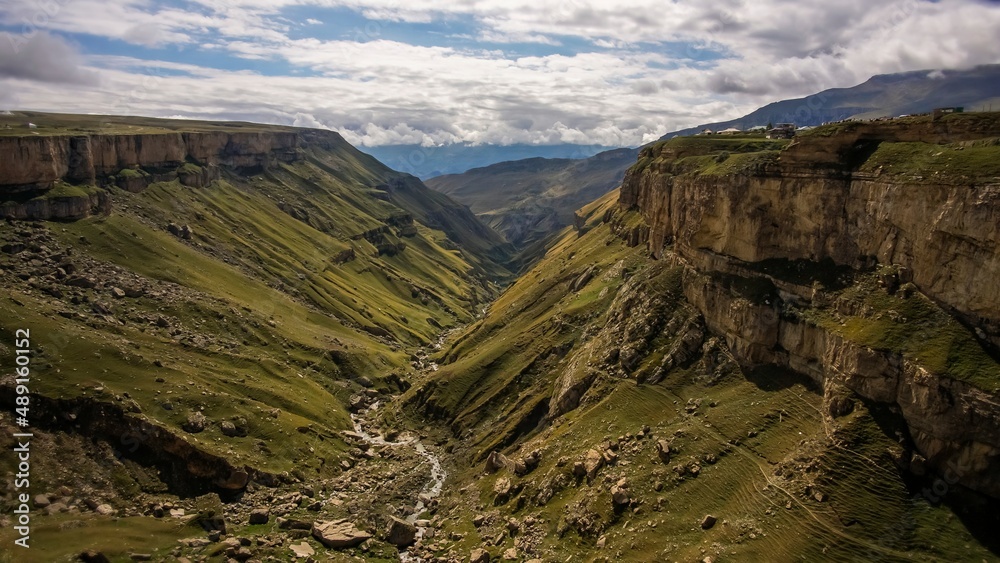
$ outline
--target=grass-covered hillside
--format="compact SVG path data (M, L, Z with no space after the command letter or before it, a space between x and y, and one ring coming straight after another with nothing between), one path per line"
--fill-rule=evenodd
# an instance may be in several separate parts
M899 268L884 266L861 270L825 263L783 260L735 264L725 271L699 270L668 245L658 260L651 259L641 233L649 231L638 212L619 209L617 191L579 211L587 222L581 229L565 228L544 258L499 297L482 318L455 337L436 357L441 369L405 394L411 407L448 425L461 471L438 509L458 552L484 545L495 558L515 553L524 559L610 561L694 561L993 560L1000 549L990 530L997 525L997 501L945 481L915 447L910 434L927 431L920 421L906 421L894 399L864 399L865 386L877 384L883 360L921 379L995 396L1000 368L990 349L961 321L910 284L899 284ZM750 138L697 137L671 139L641 152L634 169L710 181L713 176L773 174L785 142ZM924 174L957 169L984 143L937 147L935 170L925 160L910 163ZM767 326L774 325L773 363L753 361L744 334L726 327ZM904 165L888 151L917 150L905 144L883 143L869 163ZM796 341L805 349L837 341L831 352L817 360L792 358ZM836 376L841 371L862 382L855 393ZM841 363L855 347L865 352L860 361Z
M54 198L102 189L112 198L110 211L73 222L9 221L0 224L0 363L13 365L15 331L31 330L31 421L39 436L33 455L35 492L53 492L64 486L123 510L143 510L146 495L170 492L185 496L240 488L240 483L223 483L229 471L246 469L254 480L323 478L339 474L349 449L340 432L352 428L347 406L351 395L372 387L371 393L398 392L408 386L412 349L434 342L443 330L471 321L509 275L502 263L507 253L505 242L463 207L408 176L395 173L329 132L300 131L300 158L247 176L224 168L219 179L196 189L178 181L154 181L137 194L113 186L113 179L98 178L96 186L61 184L37 196ZM111 126L85 118L32 115L42 133L111 134L138 129L224 129L241 125L115 118ZM160 173L136 165L116 175L148 177ZM12 420L4 417L4 447L8 450ZM13 472L15 458L3 456L2 472ZM4 397L14 393L10 378L4 380Z

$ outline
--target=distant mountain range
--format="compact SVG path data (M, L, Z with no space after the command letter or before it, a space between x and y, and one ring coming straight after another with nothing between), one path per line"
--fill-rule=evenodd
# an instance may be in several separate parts
M627 168L635 163L639 149L622 148L603 152L586 159L556 159L534 158L495 164L470 170L462 174L446 175L426 180L426 185L468 206L485 222L499 232L517 248L528 249L524 262L529 264L533 255L531 247L548 240L549 236L572 223L574 211L614 189L621 181Z
M573 211L616 187L636 158L638 149L616 149L590 156L598 148L567 145L540 147L517 145L508 147L455 145L448 147L425 149L418 147L380 147L366 150L394 169L419 175L435 167L463 170L468 163L510 155L548 156L569 152L572 158L533 158L497 163L459 173L430 178L426 184L464 204L523 252L525 264L553 233L572 223ZM807 97L774 102L738 119L711 123L670 133L663 138L695 134L706 128L717 130L733 127L744 129L760 125L789 122L804 126L856 117L869 118L928 112L936 107L963 106L969 111L1000 109L1000 65L985 65L966 70L930 70L875 76L862 84L849 88L829 89Z
M454 144L435 147L423 147L419 145L391 145L375 147L358 147L364 152L373 156L394 170L411 174L423 179L449 174L455 174L501 162L532 158L583 159L613 148L599 145L577 145L571 144L539 145L516 144L507 146L486 144L482 145Z
M715 131L732 127L743 129L775 123L794 123L799 126L813 126L854 117L871 118L928 112L938 107L962 106L968 111L1000 110L1000 65L984 65L965 70L927 70L874 76L867 81L854 87L829 89L806 97L775 102L762 107L742 117L732 120L710 123L669 133L662 138L695 134L707 128Z

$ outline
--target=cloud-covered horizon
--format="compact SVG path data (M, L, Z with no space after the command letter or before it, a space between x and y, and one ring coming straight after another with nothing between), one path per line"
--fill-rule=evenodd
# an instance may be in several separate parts
M444 3L426 0L220 0L7 0L0 8L0 109L11 109L245 120L335 129L357 145L481 143L640 145L673 130L736 117L772 101L858 84L873 75L905 71L961 68L1000 62L994 43L1000 32L1000 6L984 0L892 0L873 6L865 0L781 2L777 0L635 1L626 6L595 0L467 0Z

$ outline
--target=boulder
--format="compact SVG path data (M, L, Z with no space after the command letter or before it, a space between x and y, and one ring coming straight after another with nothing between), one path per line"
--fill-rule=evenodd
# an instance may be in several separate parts
M409 546L416 542L417 527L406 521L392 516L388 531L386 541L391 544L397 547L404 548Z
M205 430L207 419L203 413L196 411L189 414L186 422L181 426L184 430L190 433L199 433Z
M43 494L39 494L34 497L34 506L37 508L44 508L50 505L51 503L49 499L48 495Z
M669 463L671 458L671 451L669 442L665 440L657 440L657 455L659 459L662 463Z
M312 529L312 535L326 547L336 549L354 547L371 538L371 535L359 529L351 522L345 519L330 521L318 521L313 524Z
M305 521L292 518L287 518L289 519L279 517L275 519L279 529L296 530L309 530L315 528L315 524Z
M497 451L492 451L486 461L485 469L488 473L492 473L504 468L511 466L511 461L501 453Z
M496 481L493 488L494 492L499 497L506 497L511 491L512 487L512 483L510 479L505 477L502 477Z
M268 509L264 508L259 508L252 511L249 516L249 524L253 525L257 525L264 524L268 523L270 514Z
M94 279L86 276L75 275L66 279L64 283L69 286L90 289L96 287L97 283Z
M595 449L590 449L586 454L583 463L585 474L589 480L593 480L596 476L598 472L603 466L605 462L604 454Z
M220 477L215 480L214 484L219 487L228 490L240 490L246 487L249 481L249 474L244 469L232 469L227 477Z
M611 489L612 500L615 508L622 508L627 506L631 501L628 489L628 485L626 479L622 479L615 484Z
M717 521L717 519L714 515L706 515L703 519L700 525L703 530L707 530L713 528Z
M485 550L480 548L472 551L470 554L469 563L489 563L491 558L489 553Z

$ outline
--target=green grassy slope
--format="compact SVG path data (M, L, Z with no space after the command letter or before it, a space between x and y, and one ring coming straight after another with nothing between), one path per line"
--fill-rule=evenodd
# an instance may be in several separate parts
M460 469L441 504L447 529L465 535L447 545L461 552L486 544L494 557L513 547L526 558L639 561L760 560L795 561L883 560L887 561L994 560L1000 548L989 529L997 524L996 502L953 488L942 503L920 492L932 483L899 468L897 462L906 453L906 425L895 408L852 400L849 414L832 417L823 390L803 375L766 366L754 369L739 366L723 339L704 330L700 316L681 295L680 283L709 283L713 280L687 271L668 253L661 261L650 260L644 247L629 248L619 236L643 225L640 216L618 210L614 193L580 211L588 220L582 232L564 229L544 258L503 293L483 317L459 335L439 354L440 370L407 393L411 406L448 424ZM890 294L878 284L879 272L857 273L770 263L745 266L792 284L820 287L837 277L824 304L801 311L790 305L781 312L873 349L893 352L933 373L971 382L988 391L995 390L1000 368L966 327L917 291ZM760 139L678 138L639 156L638 167L657 167L665 173L703 175L747 173L774 160L783 143ZM892 174L943 174L960 178L980 155L973 146L936 148L886 143L868 161ZM498 450L516 462L537 449L542 459L532 471L487 470L487 456ZM723 290L753 302L764 284L773 292L774 284L760 277L731 278ZM583 462L591 449L607 457L594 479L574 476L574 465ZM582 394L568 409L556 407L566 388L578 384ZM614 507L613 488L624 480L629 500L626 507ZM703 330L697 346L682 354L685 339ZM669 461L658 456L657 442L670 443ZM699 525L707 514L719 520L707 531ZM938 161L911 159L913 153Z
M0 240L25 247L0 255L4 288L0 303L0 359L10 366L14 331L29 327L35 335L37 376L31 391L52 397L88 397L133 408L133 415L167 428L205 451L272 473L294 470L333 472L344 449L336 431L351 427L344 403L362 384L397 389L397 376L410 370L407 349L431 342L445 328L470 321L509 273L500 262L506 252L503 241L464 208L409 177L393 172L329 132L303 132L303 160L247 177L224 170L222 179L205 188L187 188L177 181L154 183L138 195L112 188L113 213L69 223L0 224ZM36 121L55 132L230 129L244 125L119 118L77 117L38 115ZM194 412L202 412L210 423L203 433L189 434L180 429ZM224 420L247 429L248 436L224 436L220 430ZM167 231L170 224L188 227L192 234L188 240ZM89 278L91 287L65 284L73 276ZM56 269L70 262L76 273Z

